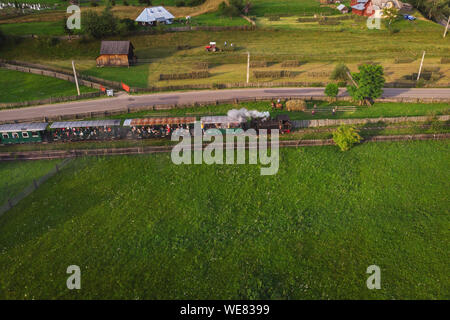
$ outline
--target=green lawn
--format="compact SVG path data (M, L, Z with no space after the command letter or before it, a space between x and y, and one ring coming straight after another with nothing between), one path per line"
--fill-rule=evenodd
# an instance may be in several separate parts
M4 69L0 69L0 102L5 103L17 102L35 100L44 99L52 97L72 96L78 94L74 83L50 77L15 71ZM80 86L80 93L93 92L97 90L88 87Z
M16 195L33 182L33 179L37 179L49 172L61 160L40 160L36 161L0 162L0 206L9 199Z
M0 259L0 297L4 299L88 298L167 299L369 299L449 299L448 260L449 223L448 194L450 177L448 169L449 141L421 142L363 144L344 154L333 146L281 150L280 169L276 176L261 176L258 165L172 165L169 155L129 156L79 159L50 180L0 219L0 241L2 248ZM74 264L81 267L82 290L68 290L66 268ZM381 290L368 290L366 268L374 263L381 268Z
M18 23L4 24L0 24L0 29L4 34L13 35L30 35L30 34L42 36L55 36L64 34L63 26L61 21L50 21L50 22L47 21L43 22L38 22Z
M267 15L307 15L322 14L326 15L339 14L339 11L331 7L321 6L318 0L285 0L281 1L275 0L254 0L250 11L250 15L262 16Z
M144 88L148 86L148 77L150 65L146 63L145 63L127 68L123 67L104 67L100 68L96 67L93 67L83 72L84 74L88 75L102 78L114 81L123 82L131 86Z
M236 17L232 18L222 16L216 12L212 12L190 18L193 25L206 26L234 26L251 25L248 21L240 17Z

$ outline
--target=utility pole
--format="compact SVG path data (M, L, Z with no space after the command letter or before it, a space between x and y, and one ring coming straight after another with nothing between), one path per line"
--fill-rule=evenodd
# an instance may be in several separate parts
M448 20L444 33L443 38L445 38L449 27L450 21L450 15L448 19Z
M423 65L424 59L426 53L424 50L423 54L419 70L417 80L418 81L420 77Z
M78 95L80 95L80 91L77 78L77 74L76 73L74 61L72 59L72 64L74 76L75 81Z
M250 67L250 54L251 53L247 52L248 56L247 63L247 76L246 80L247 84L249 83Z

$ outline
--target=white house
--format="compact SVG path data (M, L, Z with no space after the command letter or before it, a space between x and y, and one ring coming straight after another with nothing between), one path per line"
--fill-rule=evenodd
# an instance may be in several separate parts
M144 24L154 25L158 23L171 24L173 23L174 16L162 6L156 6L158 7L145 8L141 13L136 19L137 22Z

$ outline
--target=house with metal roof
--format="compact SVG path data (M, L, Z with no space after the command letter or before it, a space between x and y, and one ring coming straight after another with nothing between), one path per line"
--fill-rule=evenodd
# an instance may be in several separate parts
M168 24L172 24L174 19L174 17L168 10L161 6L157 6L155 7L145 8L141 13L136 19L135 21L136 21L144 25L155 25L159 23Z
M130 41L101 41L100 55L96 59L97 66L129 66L135 64L137 60L137 58L134 53L134 47Z
M382 17L382 10L386 8L393 8L402 9L403 5L402 1L396 0L351 0L352 13L362 16L371 16L375 15L381 17Z

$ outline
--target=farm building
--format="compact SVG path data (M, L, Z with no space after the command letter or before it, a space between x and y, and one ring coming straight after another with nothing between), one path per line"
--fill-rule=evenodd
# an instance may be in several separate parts
M132 65L136 62L137 58L134 54L134 47L130 41L102 41L101 44L100 55L96 58L97 66L128 66Z
M160 6L156 6L158 7L145 8L141 13L136 19L135 21L136 21L144 25L155 25L159 23L168 24L172 24L173 22L174 16L167 10L164 7Z
M2 144L20 143L41 142L43 135L48 123L20 123L18 124L10 124L0 125L0 139Z
M398 9L403 9L403 3L398 0L351 0L352 13L362 16L370 16L374 15L381 17L383 13L381 13L384 8L392 8L394 7Z
M349 10L345 5L341 4L337 7L337 11L338 9L341 13L345 14L349 12Z

